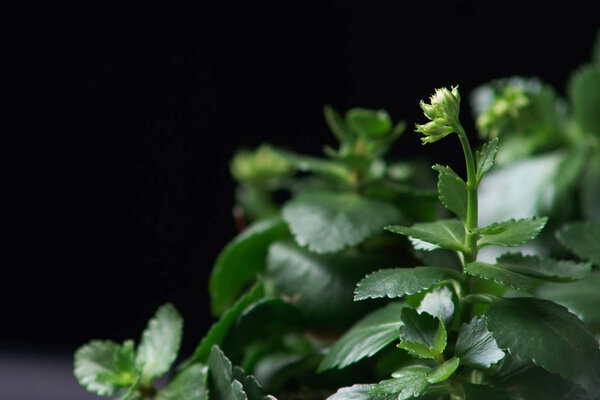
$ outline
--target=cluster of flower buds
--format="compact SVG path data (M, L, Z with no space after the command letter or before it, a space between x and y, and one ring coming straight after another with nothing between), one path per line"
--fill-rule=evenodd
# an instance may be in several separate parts
M416 131L426 136L421 138L423 144L435 142L452 133L457 132L457 126L459 126L458 118L459 114L461 97L458 91L458 87L452 87L452 91L446 88L436 89L435 93L430 97L430 105L421 100L420 105L425 115L431 121L425 124L416 124Z

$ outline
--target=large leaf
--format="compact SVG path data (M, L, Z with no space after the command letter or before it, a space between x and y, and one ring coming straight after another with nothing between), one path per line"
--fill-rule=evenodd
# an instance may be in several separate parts
M557 232L558 239L568 248L580 257L592 261L595 265L600 265L600 222L591 220L582 222L572 222L566 225Z
M533 240L546 225L548 218L544 217L540 218L534 217L517 220L513 219L506 221L495 223L483 228L479 228L475 231L483 236L477 242L479 248L492 245L507 247L516 247Z
M178 353L182 337L183 323L183 319L172 304L168 303L159 308L153 318L148 322L148 326L144 331L136 355L136 365L141 368L142 384L144 385L150 383L154 378L159 377L167 372L176 358Z
M495 138L490 141L486 143L482 146L481 150L476 152L476 156L477 168L476 177L477 183L480 183L484 175L494 166L495 162L496 155L498 151L498 138Z
M568 84L568 92L573 109L573 112L577 125L582 132L600 137L600 115L597 110L600 109L600 65L589 64L581 67L571 77Z
M401 342L397 346L423 358L436 358L443 353L447 343L447 333L443 321L425 312L419 314L416 310L407 307L402 310L402 320L403 324L400 330L400 336Z
M283 205L283 216L300 246L307 246L312 251L319 253L335 252L360 243L369 237L382 232L383 226L399 221L400 215L394 206L386 202L365 198L353 193L313 192L305 192Z
M525 275L540 279L552 281L564 281L564 282L581 279L588 275L591 271L591 264L587 263L579 263L568 260L558 260L528 255L524 255L520 253L507 253L497 259L497 263L506 269Z
M209 357L212 345L222 345L231 328L243 311L253 303L264 297L264 289L263 284L259 282L245 295L236 302L228 311L224 313L218 321L212 325L205 337L203 338L193 354L192 361L206 363Z
M208 366L198 363L192 364L180 371L161 389L156 393L155 400L209 400L208 387L207 388Z
M324 326L347 326L372 309L372 305L362 304L353 304L352 295L356 281L379 265L381 258L349 254L317 254L300 247L292 242L276 242L269 248L268 265L266 276L274 282L275 295L288 297L307 319L308 323Z
M600 272L594 272L589 276L577 282L565 283L551 283L542 285L535 290L536 296L551 300L566 307L573 313L579 317L584 321L592 323L600 323Z
M267 251L270 244L274 241L284 236L287 232L287 227L281 216L268 219L256 221L237 236L221 251L211 272L209 283L209 292L211 299L211 312L215 315L220 315L233 303L247 285L253 281L257 274L265 269Z
M364 358L372 356L398 338L401 325L401 312L404 306L404 303L391 303L385 307L375 311L366 316L349 329L333 346L328 352L319 366L319 370L322 371L333 368L343 368Z
M468 324L463 324L459 331L455 348L454 354L460 358L461 364L474 367L487 368L504 358L505 354L498 346L491 334L487 329L485 323L485 317L474 317Z
M561 305L546 300L534 298L494 298L486 313L486 324L501 348L506 348L514 355L523 360L529 360L551 372L556 373L579 384L592 394L600 394L600 349L594 336L588 331L583 322Z
M449 277L460 278L460 273L454 270L438 267L416 267L412 268L405 268L383 269L366 276L356 286L354 297L354 301L363 300L369 298L379 298L384 297L395 298L420 292L429 288L441 281Z
M375 386L375 384L356 384L350 387L340 388L336 393L331 396L326 399L328 400L397 400L397 395L379 395L371 394L371 392Z
M463 400L523 400L523 398L517 395L491 387L487 385L478 384L474 384L467 382L462 381L461 384L465 395Z
M452 219L428 223L421 223L408 227L395 225L393 226L386 226L385 229L391 232L408 236L412 239L417 239L416 243L413 241L416 250L433 250L437 248L441 248L459 251L468 251L464 245L465 239L465 233L463 224L460 220ZM425 242L424 246L421 242Z
M528 291L534 288L536 284L536 280L530 277L503 267L502 265L496 264L495 265L477 261L475 262L465 264L465 272L471 275L482 277L482 278L492 280L503 285L509 286L517 290Z
M209 369L210 399L213 400L248 400L247 396L244 390L242 383L233 377L232 365L230 361L219 348L216 344L211 349L208 361Z
M467 205L468 189L466 183L448 166L444 167L436 164L433 169L439 172L438 181L438 186L439 198L442 204L449 210L453 212L457 215L464 221L466 221L467 215Z

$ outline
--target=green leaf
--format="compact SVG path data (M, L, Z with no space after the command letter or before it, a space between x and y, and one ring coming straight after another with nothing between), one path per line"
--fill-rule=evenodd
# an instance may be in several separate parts
M247 396L247 400L276 400L273 396L267 395L261 385L257 381L255 377L251 375L246 376L242 368L236 366L233 369L233 377L237 380L242 383L243 388Z
M338 112L327 104L324 108L324 113L325 119L329 127L332 132L336 137L340 143L346 143L351 142L354 138L351 132L349 132L347 128L344 120Z
M595 265L600 265L600 222L591 220L582 222L572 222L566 225L557 232L557 238L568 248L580 257L592 261Z
M546 225L548 218L544 217L541 218L535 217L516 220L512 219L507 221L492 224L486 227L481 230L482 236L477 243L479 248L492 245L507 247L516 247L533 240ZM495 229L498 233L487 233L494 232ZM501 227L505 230L500 230Z
M305 192L283 205L283 216L300 246L307 246L312 251L319 253L327 253L339 251L349 246L353 246L376 234L381 233L384 226L399 221L400 215L396 208L387 202L365 198L353 193L311 192Z
M352 173L341 161L324 159L300 154L289 151L280 149L275 149L278 154L291 164L298 170L304 172L311 172L323 177L331 179L348 184L352 179Z
M328 400L397 400L397 396L377 395L371 393L376 384L356 384L350 387L340 388L336 393L331 396L326 399Z
M479 384L474 384L467 382L463 381L461 384L465 395L464 400L524 400L523 398L517 395L494 388L487 385Z
M281 216L268 219L256 221L228 243L218 256L216 263L211 272L209 283L209 292L211 299L211 312L215 315L220 315L231 305L249 283L253 281L258 273L264 271L266 264L266 257L268 248L271 243L287 234L287 227Z
M465 238L464 226L460 220L452 219L428 223L422 223L416 224L411 227L400 226L396 225L392 226L386 226L385 229L391 232L408 236L412 239L416 239L417 243L413 240L413 244L417 250L433 250L439 248L466 252L467 250L464 244ZM424 245L418 241L425 242L431 246Z
M115 349L114 358L114 365L116 369L121 372L128 372L133 374L136 367L135 363L135 359L134 340L126 340L123 344Z
M208 367L202 364L192 364L180 371L161 389L156 393L155 400L209 400L209 396L207 384L208 371Z
M401 312L405 305L402 303L390 303L390 304L367 315L348 330L329 350L323 359L319 367L319 371L335 368L341 369L366 357L371 357L385 347L398 338L399 330L402 325L401 316Z
M418 313L426 312L429 314L442 319L446 325L451 324L455 309L452 292L445 286L441 286L435 288L430 292L425 295L417 309Z
M142 383L144 385L150 383L154 378L159 377L167 372L176 358L178 353L182 337L183 319L172 304L168 303L160 306L155 315L148 323L147 327L143 332L140 344L138 347L136 357L136 365L141 369Z
M233 324L246 308L264 296L264 288L262 283L258 282L246 295L241 298L226 312L222 316L217 322L213 324L206 335L201 341L193 354L192 361L197 362L206 363L209 357L212 345L222 345Z
M217 345L213 345L211 349L208 361L209 369L210 399L213 400L248 400L246 393L244 392L242 383L233 378L232 365L229 359L222 352Z
M460 363L460 358L455 357L439 365L428 373L427 377L427 381L432 384L442 382L446 380L455 372L458 367Z
M439 172L438 179L438 186L439 198L444 207L453 212L461 218L461 220L465 221L467 217L467 205L468 189L466 183L448 166L444 167L436 164L433 169Z
M443 353L447 343L447 337L445 327L443 321L425 312L420 314L411 308L404 308L402 311L402 319L403 325L400 330L400 336L401 342L397 346L424 358L434 358Z
M427 379L428 375L431 371L430 368L423 366L412 366L401 369L394 374L395 378L382 381L374 386L370 392L371 394L387 396L396 396L395 399L403 400L419 396L424 393L431 383Z
M380 138L386 135L392 128L392 122L388 114L385 110L373 110L362 108L352 108L346 114L346 122L348 126L360 136L368 138Z
M384 297L395 298L420 292L429 288L441 281L449 277L454 277L459 278L461 274L456 271L444 268L436 267L416 267L412 268L405 268L383 269L366 276L356 286L354 294L354 300L357 301L369 298L379 298Z
M536 296L550 300L567 307L569 311L581 318L584 321L592 323L600 323L600 272L594 272L586 278L576 282L568 283L550 283L542 285L535 290Z
M600 137L600 115L597 110L600 109L600 66L591 64L580 67L570 78L568 84L568 94L571 102L576 123L582 132Z
M482 278L492 280L503 285L509 286L515 289L525 291L529 291L534 288L536 284L536 280L530 277L503 267L500 263L495 265L482 262L472 262L465 265L464 271L471 275L482 277Z
M275 295L291 299L295 306L302 312L308 323L321 326L349 326L364 314L372 309L373 304L355 304L352 300L352 295L356 281L369 272L383 260L379 257L374 257L362 255L337 253L333 254L317 254L299 247L294 242L274 242L269 250L266 277L272 280L274 285Z
M455 348L454 354L460 358L461 364L481 368L487 368L504 358L505 354L498 346L491 333L487 329L485 323L485 316L473 318L468 324L463 324L459 331Z
M503 268L535 278L552 281L566 282L581 279L590 274L591 270L591 264L587 263L579 263L567 260L558 260L547 258L544 259L537 256L528 255L524 255L520 253L507 253L496 259L498 264Z
M529 360L551 372L556 373L577 383L592 394L600 389L600 349L593 335L588 331L583 322L564 307L550 301L534 298L494 298L486 313L486 324L500 347L508 349L510 353L523 360Z
M496 155L498 151L498 138L494 138L482 146L481 150L476 152L477 171L476 176L477 183L480 183L484 175L494 166L495 162Z

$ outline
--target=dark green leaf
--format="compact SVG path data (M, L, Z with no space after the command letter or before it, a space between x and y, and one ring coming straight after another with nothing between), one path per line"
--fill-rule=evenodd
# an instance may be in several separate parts
M161 389L156 393L155 400L209 400L208 388L207 387L208 367L202 364L192 364L180 371Z
M220 315L233 303L247 285L255 279L257 273L264 271L266 264L266 256L269 245L274 241L283 237L287 232L287 226L281 217L276 217L255 222L233 239L221 252L218 257L215 265L211 272L209 283L209 291L211 299L211 312L215 315Z
M588 275L591 271L591 264L587 263L578 263L566 260L558 260L547 258L543 259L537 256L525 255L518 253L507 253L497 259L497 263L503 268L525 275L544 280L559 281L569 281L581 279Z
M498 346L491 334L487 329L485 323L485 316L473 318L468 324L463 324L460 329L455 348L454 354L460 358L461 364L474 367L487 368L504 358L505 354Z
M500 347L509 349L510 353L524 360L529 360L551 372L556 373L579 384L589 392L594 393L600 389L600 349L596 340L581 321L564 307L550 301L534 298L495 298L486 312L486 324Z
M519 246L535 238L544 227L547 222L548 218L544 217L540 218L534 217L516 220L512 219L507 221L496 223L484 228L489 231L483 231L482 237L478 241L479 248L492 245L507 247L514 247ZM494 233L486 234L486 232L494 232L496 229L498 233ZM505 230L500 230L501 227Z
M491 387L486 385L480 384L474 384L467 382L460 382L465 394L464 400L523 400L523 398L517 395Z
M580 257L591 261L595 264L600 265L600 222L594 221L586 221L582 222L571 222L558 231L557 236L560 241L568 248Z
M144 331L136 355L136 364L141 370L142 384L148 384L155 378L161 376L167 372L176 358L178 353L182 337L183 323L183 319L172 304L168 303L159 308L154 316L148 323L147 327Z
M377 384L371 389L370 393L378 395L388 396L392 395L399 400L403 400L419 396L424 393L431 383L427 379L428 375L431 371L430 368L423 366L414 366L404 368L394 374L395 378L383 381Z
M494 166L495 162L496 155L498 151L498 138L494 138L482 146L481 151L476 151L476 156L477 168L476 179L478 183L482 180L483 176Z
M251 375L246 376L242 368L236 366L233 369L233 377L237 380L242 383L245 392L247 396L247 400L276 400L273 396L267 395L261 385L257 381L255 377Z
M441 281L449 277L454 277L461 274L456 271L444 268L436 267L417 267L413 268L403 268L385 269L377 271L363 278L357 285L354 294L354 301L363 300L369 298L379 298L384 297L395 298L420 292L429 288Z
M329 400L397 400L398 397L395 395L379 395L371 394L371 392L375 386L375 384L356 384L350 387L340 388L336 393L326 399Z
M581 67L573 74L568 83L568 92L573 109L575 120L579 128L582 132L600 137L600 113L597 112L600 107L600 66L589 64Z
M442 220L430 223L422 223L416 224L411 227L400 226L396 225L392 226L386 226L385 229L391 232L408 236L410 237L416 250L433 250L441 247L445 249L460 251L468 251L464 245L465 239L465 233L463 223L459 220L451 219L449 220Z
M210 400L248 400L246 393L244 392L242 383L233 378L232 366L231 362L222 352L216 344L211 349L208 361L209 369Z
M433 169L439 172L438 181L438 186L439 198L442 204L449 210L453 212L465 221L467 217L467 199L468 189L466 183L448 166L444 167L436 164Z
M434 358L443 353L446 346L447 335L443 321L425 312L419 314L414 309L406 307L402 311L402 320L403 324L400 330L400 337L401 341L398 347L402 348L423 358Z
M431 292L426 294L417 309L419 313L425 312L429 314L442 319L446 325L451 324L455 309L452 292L445 286L435 287Z
M497 264L495 265L482 262L474 262L466 264L464 269L466 273L494 281L503 285L509 286L517 290L528 291L534 288L536 281L535 279L503 267L503 265Z
M307 246L312 251L319 253L327 253L339 251L349 246L353 246L376 234L381 233L384 226L399 221L400 215L396 208L387 202L364 198L352 193L314 192L304 192L294 199L286 203L283 209L283 215L299 246Z
M352 108L346 114L346 122L348 126L360 136L374 139L384 137L392 128L392 122L388 114L385 110L374 110L362 108Z
M217 322L213 324L206 335L201 341L194 353L192 360L196 362L206 363L210 354L212 345L222 345L230 329L237 319L248 306L262 298L264 295L264 289L263 284L259 282L244 296L241 298L226 312L222 316Z
M537 288L535 292L536 296L551 300L568 308L570 312L574 313L584 321L589 322L600 323L600 272L594 272L589 276L579 281L570 283L553 283L545 284Z
M375 311L365 317L349 329L333 346L328 352L319 366L319 370L322 371L333 368L343 368L364 358L372 356L398 338L400 326L402 325L401 318L401 312L404 306L404 303L391 303L385 307Z

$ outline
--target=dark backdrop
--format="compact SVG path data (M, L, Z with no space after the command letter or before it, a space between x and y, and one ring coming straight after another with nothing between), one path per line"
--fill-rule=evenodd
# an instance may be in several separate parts
M268 142L293 147L302 152L320 154L323 142L332 143L321 113L324 103L343 111L354 106L387 109L395 121L425 122L417 103L438 87L459 84L465 99L472 88L493 79L513 75L538 76L563 94L570 71L588 60L597 26L593 11L560 2L540 8L506 3L425 1L417 2L366 2L321 1L269 5L224 3L220 6L181 10L72 9L44 11L14 34L16 39L27 38L19 48L17 84L24 107L15 114L18 118L16 157L8 174L16 183L17 205L8 211L13 220L6 272L2 345L17 348L62 347L70 351L91 338L138 339L146 321L160 304L171 300L185 317L184 351L190 352L212 322L208 312L207 277L219 250L236 234L231 215L233 187L227 164L236 148ZM442 163L452 163L460 153L458 142L449 141L421 147L416 134L408 132L391 152L396 156L423 155ZM472 131L472 118L465 104L463 122Z

